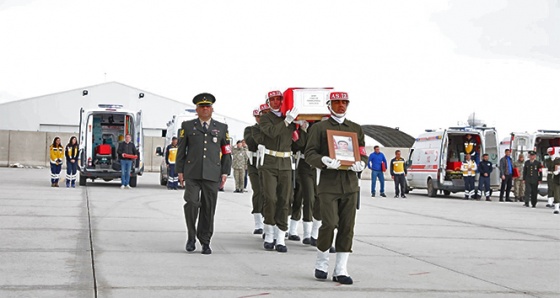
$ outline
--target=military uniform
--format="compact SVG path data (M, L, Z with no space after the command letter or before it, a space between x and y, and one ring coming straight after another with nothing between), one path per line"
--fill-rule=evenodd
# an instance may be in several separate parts
M284 235L288 228L287 219L290 200L292 196L292 155L291 151L292 139L292 135L296 128L294 123L290 123L287 127L283 116L279 115L272 111L261 116L260 122L261 140L259 143L265 147L264 159L259 169L259 176L261 179L264 202L263 208L265 229L276 226L275 234L278 234L276 249L285 249L285 245L282 245ZM265 247L270 250L270 238L265 238ZM265 231L266 235L270 233Z
M234 171L235 188L235 192L242 193L244 188L244 178L245 170L247 166L247 148L242 148L244 147L238 148L236 145L232 150L232 167Z
M337 229L335 244L337 255L337 264L334 271L333 280L343 283L351 284L353 280L346 274L346 264L349 254L352 250L352 245L359 188L359 180L357 172L339 168L335 170L326 168L323 159L329 156L329 140L327 136L327 130L353 132L357 133L357 140L360 150L362 171L368 161L368 157L365 151L365 141L364 134L360 125L344 118L336 118L343 122L341 124L332 117L311 126L305 152L306 162L315 167L321 169L320 174L317 197L321 207L322 224L319 230L317 245L318 251L315 269L315 277L319 279L326 279L325 260L328 266L328 251L333 242L335 229ZM342 99L347 99L347 93L333 92L329 95L331 100Z
M529 199L533 208L535 208L537 203L538 187L539 184L542 179L542 170L541 172L542 165L540 161L535 160L533 161L529 160L525 162L523 170L523 179L525 182L525 206L529 207ZM535 152L534 151L530 151L529 154L534 156Z
M307 216L307 222L311 223L311 212L308 198L306 196L310 195L308 186L303 184L303 180L307 172L315 171L305 161L304 150L307 137L307 132L300 126L297 130L297 138L292 145L292 151L294 152L295 160L295 170L293 173L294 187L292 199L290 204L291 206L291 212L288 237L289 240L297 241L301 240L297 233L298 224L302 216L302 208L306 208L305 212ZM304 220L304 229L309 226Z
M244 131L244 138L248 148L248 166L247 164L248 174L253 192L252 199L252 209L251 213L253 214L255 222L255 228L253 232L255 234L263 234L263 221L262 216L263 202L263 198L261 190L261 186L257 164L257 154L258 144L253 136L258 136L260 129L258 124L250 126L246 127Z
M513 167L517 169L519 176L515 178L514 179L514 196L516 201L522 201L524 197L525 191L525 184L523 181L523 174L522 176L523 169L525 162L524 160L519 160L515 161Z
M223 175L227 175L231 169L231 150L228 139L228 126L220 122L210 119L206 129L200 119L193 119L182 123L181 127L183 136L180 140L177 159L177 172L183 174L185 182L184 203L184 212L188 235L187 248L188 252L194 250L195 235L203 246L203 253L210 253L209 248L210 241L213 234L214 220L218 189ZM197 106L207 101L213 103L216 99L210 94L204 93L196 96L193 101Z

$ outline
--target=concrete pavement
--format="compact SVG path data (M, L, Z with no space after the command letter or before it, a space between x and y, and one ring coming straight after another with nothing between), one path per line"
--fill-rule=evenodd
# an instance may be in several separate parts
M358 212L353 253L350 257L348 269L355 282L352 286L343 286L330 281L335 258L332 254L329 281L319 282L313 278L315 249L300 242L286 241L289 250L286 254L264 251L260 235L252 235L251 192L241 194L233 193L233 178L228 179L225 192L220 192L211 255L200 255L200 244L194 253L185 253L185 226L182 211L182 193L159 186L157 173L147 173L139 179L137 188L121 190L118 182L98 182L74 189L50 188L49 169L22 169L0 168L0 297L255 297L259 296L284 297L560 297L560 216L555 216L541 201L535 210L523 207L518 203L481 202L461 200L461 194L446 197L430 198L421 190L411 192L406 200L392 198L392 183L386 183L388 199L369 197L369 180L362 181L362 205Z

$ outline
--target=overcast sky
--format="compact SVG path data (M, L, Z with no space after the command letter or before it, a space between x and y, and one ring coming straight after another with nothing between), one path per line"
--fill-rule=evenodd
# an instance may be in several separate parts
M472 112L497 128L501 139L513 131L533 131L537 129L560 129L560 0L492 1L483 0L429 1L406 0L396 1L346 1L316 0L304 1L224 0L220 1L58 0L43 1L21 0L0 0L0 102L43 95L111 81L116 81L181 101L190 102L198 92L212 92L216 97L215 111L250 122L253 108L264 102L265 93L275 88L331 86L348 93L351 101L347 117L361 124L375 124L396 127L414 136L428 128L449 127L464 122Z

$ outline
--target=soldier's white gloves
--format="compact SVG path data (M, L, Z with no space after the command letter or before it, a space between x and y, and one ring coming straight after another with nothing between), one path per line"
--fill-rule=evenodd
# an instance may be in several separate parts
M560 170L555 171L554 172L553 171L554 175L559 175L560 174Z
M309 128L309 123L305 120L298 120L294 121L294 123L299 124L303 131L307 132L308 126Z
M357 161L350 167L350 171L351 170L355 172L362 172L365 168L366 166L364 162L362 161Z
M286 117L285 120L287 124L291 124L297 117L299 114L299 113L296 107L294 107L286 113Z
M257 154L257 164L261 166L264 164L264 160L265 152L266 147L264 145L260 144L258 145Z
M322 163L328 168L326 169L338 169L340 166L340 161L336 159L331 159L331 158L327 156L323 156L321 159Z

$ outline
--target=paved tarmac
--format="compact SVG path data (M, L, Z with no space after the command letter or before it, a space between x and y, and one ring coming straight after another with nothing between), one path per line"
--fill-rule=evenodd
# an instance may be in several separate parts
M461 200L461 193L447 197L428 198L424 190L413 191L404 199L393 199L392 183L387 183L387 199L369 197L370 180L362 181L362 204L357 216L353 251L347 267L355 285L340 285L330 280L335 258L332 254L329 281L317 281L313 277L316 248L287 240L289 252L284 254L263 250L261 235L253 235L253 218L251 214L251 192L241 194L233 193L233 178L228 179L225 192L220 192L211 255L200 255L200 244L194 253L185 253L185 227L182 210L182 192L167 190L158 184L158 173L148 173L139 178L138 187L130 190L120 190L118 182L98 182L75 188L50 188L49 169L24 169L0 168L0 297L322 297L560 297L560 220L541 200L536 209L523 207L518 203L483 202Z

